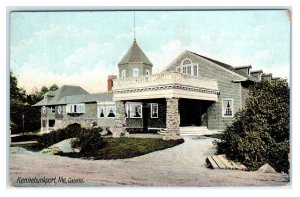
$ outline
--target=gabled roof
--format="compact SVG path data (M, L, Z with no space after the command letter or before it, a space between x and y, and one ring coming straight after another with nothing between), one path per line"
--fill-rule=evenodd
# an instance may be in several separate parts
M82 103L99 102L107 102L112 101L112 93L105 92L103 93L89 94L75 95L71 96L67 96L59 100L56 104L58 105L69 104Z
M257 79L244 73L244 72L237 70L232 66L228 64L215 60L211 58L205 57L207 56L200 55L196 53L195 53L187 50L183 52L179 57L184 55L185 53L189 53L195 56L206 60L221 67L241 76L242 77L246 78L248 80L254 81L258 81ZM165 71L174 63L172 63L165 69L163 70Z
M121 65L131 63L142 63L147 64L152 66L152 64L145 54L144 53L137 43L135 39L132 45L129 49L125 55L121 60L119 63L119 65Z
M100 93L90 94L79 86L62 86L64 87L57 89L59 90L54 91L55 95L53 99L46 103L45 104L43 100L39 102L32 106L41 106L60 105L71 104L80 103L101 102L111 102L112 100L112 93L104 92L105 93Z
M42 100L37 103L34 105L32 106L38 106L51 105L55 105L58 101L67 96L75 95L88 94L88 92L82 88L78 86L65 85L60 88L54 91L50 91L44 94L45 95L51 95L52 97L52 99L48 100L47 104L46 102L45 104L43 100Z

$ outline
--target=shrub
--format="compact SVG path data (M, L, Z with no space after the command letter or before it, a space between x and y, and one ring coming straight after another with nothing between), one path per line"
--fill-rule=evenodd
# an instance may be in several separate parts
M288 172L289 167L288 154L290 150L289 147L289 88L286 80L280 79L274 79L269 81L264 81L254 84L250 89L250 97L247 99L245 108L241 111L235 114L235 121L231 125L227 127L220 142L216 142L218 153L225 154L230 159L238 161L242 163L251 169L256 169L267 162L278 171Z
M89 129L81 128L80 129L79 124L73 124L66 127L67 128L52 131L49 133L43 134L39 139L38 137L38 142L44 147L48 147L63 140L71 138L80 138L78 139L80 140L72 145L77 146L81 147L81 151L85 151L98 149L103 144L103 140L100 134L102 130L102 128L95 128Z
M103 139L98 129L81 129L81 130L78 134L79 141L77 142L76 146L78 146L81 148L81 152L85 152L93 150L98 150L104 143Z

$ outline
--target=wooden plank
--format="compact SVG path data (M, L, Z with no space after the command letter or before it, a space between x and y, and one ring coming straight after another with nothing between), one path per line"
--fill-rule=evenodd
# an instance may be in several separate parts
M207 158L211 165L213 169L215 169L219 168L217 164L215 162L211 157L210 155L208 158L207 156Z
M225 157L224 155L218 155L219 160L227 167L225 168L233 169L234 168L232 164L229 162L228 161Z
M241 169L240 166L238 166L235 162L231 161L230 160L231 165L232 163L233 169L237 169L240 170Z
M226 166L219 160L217 156L212 156L212 159L216 162L219 167L219 168L224 169L226 169Z
M246 170L247 169L246 166L242 165L244 164L237 163L237 164L240 168L242 170Z
M36 141L23 141L19 142L12 142L11 145L17 145L30 144L34 144L39 142Z

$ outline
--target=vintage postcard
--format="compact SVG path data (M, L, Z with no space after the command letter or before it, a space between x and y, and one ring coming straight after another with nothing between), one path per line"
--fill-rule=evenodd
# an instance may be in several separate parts
M14 187L35 187L172 186L218 187L229 186L290 186L290 97L291 13L289 9L191 10L28 10L12 10L8 12L9 21L10 113L9 186Z

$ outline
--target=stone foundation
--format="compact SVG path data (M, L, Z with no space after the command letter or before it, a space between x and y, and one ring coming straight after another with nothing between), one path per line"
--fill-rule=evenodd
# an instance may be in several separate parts
M166 98L166 129L163 138L163 140L173 140L180 139L180 131L179 127L180 123L180 118L178 104L179 106L178 99L179 98Z
M97 126L97 120L96 118L94 119L63 119L61 125L62 128L64 128L71 124L76 123L81 125L81 127L86 128L92 128L95 124L95 122Z
M125 103L122 101L117 101L116 104L116 116L115 118L116 124L112 129L111 127L111 131L113 135L113 137L117 137L116 138L124 136L126 137L130 135L129 134L126 130L126 126L127 126L126 122L125 109Z

